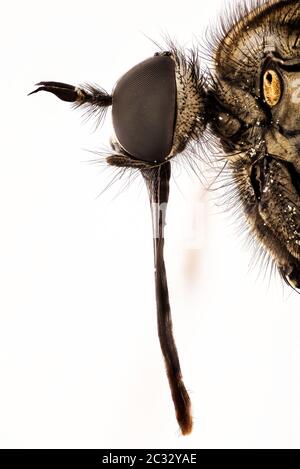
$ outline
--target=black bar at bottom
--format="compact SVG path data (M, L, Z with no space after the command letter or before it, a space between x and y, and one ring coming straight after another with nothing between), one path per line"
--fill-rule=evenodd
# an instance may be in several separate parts
M286 458L289 456L295 457L299 450L214 450L204 450L160 449L156 450L138 449L112 449L89 449L85 450L81 449L40 449L36 450L32 449L0 449L0 465L3 467L28 464L31 466L36 465L39 467L43 467L49 464L57 466L63 464L67 467L95 467L113 465L120 465L124 467L136 467L147 464L148 467L168 464L190 465L206 463L210 464L220 462L220 464L231 464L235 462L244 463L256 462L270 464L273 458L276 459L277 464L281 461L286 464Z

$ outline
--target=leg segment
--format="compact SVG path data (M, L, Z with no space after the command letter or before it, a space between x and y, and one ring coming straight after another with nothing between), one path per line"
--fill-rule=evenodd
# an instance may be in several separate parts
M90 85L86 85L81 87L75 87L75 86L59 82L49 81L43 81L36 84L38 88L30 93L28 94L31 95L40 91L46 91L54 94L60 99L64 101L76 103L79 106L83 104L91 104L95 106L104 107L109 107L112 103L112 97L105 91L102 88Z

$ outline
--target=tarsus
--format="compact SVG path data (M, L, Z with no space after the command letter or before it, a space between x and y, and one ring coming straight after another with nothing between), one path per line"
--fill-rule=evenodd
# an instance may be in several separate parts
M183 435L189 434L192 430L191 402L187 391L183 382L179 359L177 350L173 335L171 313L166 271L164 259L164 230L166 209L169 197L169 184L171 173L170 163L168 162L160 166L152 169L142 170L143 176L147 185L150 200L152 215L154 246L155 282L156 293L157 313L158 333L162 352L164 357L168 379L175 408L176 416Z

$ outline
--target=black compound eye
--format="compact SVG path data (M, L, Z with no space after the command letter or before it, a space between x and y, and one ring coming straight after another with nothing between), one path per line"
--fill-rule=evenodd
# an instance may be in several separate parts
M175 62L170 56L155 56L135 66L118 81L113 94L112 116L115 133L120 145L133 157L146 162L163 162L171 152L173 143L174 129L176 118L176 91Z

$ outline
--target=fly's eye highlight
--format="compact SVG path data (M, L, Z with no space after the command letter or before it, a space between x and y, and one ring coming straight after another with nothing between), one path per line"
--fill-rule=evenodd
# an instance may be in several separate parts
M268 106L272 108L278 104L281 98L282 92L282 83L279 75L275 70L269 69L264 73L263 78L263 95L264 99Z

